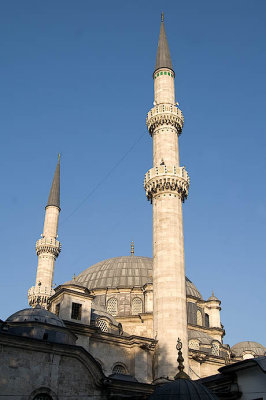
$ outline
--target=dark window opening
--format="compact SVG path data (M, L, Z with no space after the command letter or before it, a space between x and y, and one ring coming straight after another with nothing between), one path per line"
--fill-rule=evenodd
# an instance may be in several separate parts
M60 303L56 304L55 310L55 314L58 316L59 316L60 310Z
M52 400L52 397L49 395L45 393L41 393L37 395L34 397L34 400Z
M43 340L48 340L48 333L44 333L43 338Z
M71 319L81 320L81 311L82 305L77 303L72 303L72 306Z
M208 327L209 329L209 316L206 312L205 314L205 327Z

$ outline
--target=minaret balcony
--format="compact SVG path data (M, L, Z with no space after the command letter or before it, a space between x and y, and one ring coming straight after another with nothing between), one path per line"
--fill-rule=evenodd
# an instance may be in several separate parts
M186 199L188 195L189 186L190 182L188 174L185 169L185 167L169 166L163 165L150 169L145 175L144 186L146 193L147 199L152 202L153 198L162 194L167 194L180 197L183 202Z
M54 238L46 237L44 237L36 241L36 251L37 255L38 255L42 253L52 253L53 255L57 257L59 254L61 250L61 243L57 240Z
M155 129L162 125L171 125L175 127L179 136L181 134L184 122L183 112L176 106L172 104L158 104L149 111L146 120L146 124L148 128L150 135L152 136Z
M28 300L30 307L34 307L38 304L45 307L45 309L48 303L48 300L55 292L53 288L49 288L40 286L34 286L36 287L31 287L28 291Z

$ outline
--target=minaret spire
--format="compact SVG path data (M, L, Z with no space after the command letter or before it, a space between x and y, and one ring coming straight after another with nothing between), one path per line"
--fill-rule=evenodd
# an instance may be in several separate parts
M167 39L164 24L163 12L161 15L161 24L159 38L157 52L155 69L155 73L158 69L163 68L168 68L173 71L173 68L170 53Z
M183 125L183 115L180 109L176 106L175 95L174 74L162 17L155 71L153 75L154 81L154 106L148 113L146 121L149 132L153 140L153 167L146 173L144 183L147 197L153 205L153 334L159 342L156 354L156 362L155 379L166 377L173 379L176 373L174 349L177 337L181 338L183 346L184 365L188 371L188 344L186 298L184 249L182 203L187 198L189 185L189 178L185 168L179 166L179 149L178 144Z
M28 294L28 299L29 303L33 308L39 302L41 306L47 308L48 306L48 298L54 293L53 286L54 264L61 250L61 244L57 239L57 235L60 207L60 153L58 159L58 160L47 204L45 208L45 216L43 232L41 239L37 240L36 245L36 251L38 258L38 263L35 286L29 289Z
M59 208L60 210L60 154L59 152L58 159L58 160L54 176L51 188L49 195L48 200L46 207L51 206L55 206Z

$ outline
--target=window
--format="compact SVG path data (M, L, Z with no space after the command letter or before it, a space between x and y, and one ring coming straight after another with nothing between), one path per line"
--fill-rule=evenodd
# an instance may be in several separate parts
M135 315L136 315L143 312L143 305L142 301L139 297L135 297L132 301L132 314Z
M218 343L212 343L211 354L217 356L219 356L220 350L219 352L220 348L220 347Z
M243 353L242 356L243 360L254 358L254 355L251 353Z
M52 400L52 397L49 395L45 393L42 394L41 392L40 394L36 395L33 400Z
M111 315L115 315L117 314L117 310L118 306L117 299L113 297L114 298L110 298L107 302L107 312L111 314Z
M71 319L81 320L81 313L82 305L77 303L72 303L72 306Z
M96 322L96 326L100 328L102 332L108 332L108 324L106 320L102 319L98 319Z
M112 373L115 374L127 374L127 371L125 367L121 364L116 364L113 368Z
M195 350L199 350L199 342L197 340L193 340L193 339L189 341L189 348Z
M197 325L203 326L202 325L202 314L200 310L197 310Z
M206 312L205 315L205 327L209 327L209 316Z
M60 303L59 303L57 304L56 304L55 309L55 313L58 317L59 316L60 310Z

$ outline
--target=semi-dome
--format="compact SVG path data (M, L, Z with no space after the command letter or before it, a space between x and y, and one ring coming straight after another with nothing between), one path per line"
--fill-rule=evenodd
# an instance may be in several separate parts
M148 257L134 256L126 256L122 257L117 257L108 259L100 262L86 269L77 276L75 280L75 284L79 284L88 288L89 289L99 289L123 287L140 287L152 282L153 259ZM186 277L186 290L187 296L191 296L202 299L202 296L194 284Z
M63 321L58 317L54 314L37 305L35 308L29 308L18 311L7 318L6 322L41 322L47 324L54 325L62 327L66 327Z
M243 355L243 353L247 353L249 352L255 356L261 356L265 355L266 351L266 349L262 344L252 341L242 341L244 342L240 342L231 347L231 350L234 355L238 357Z

